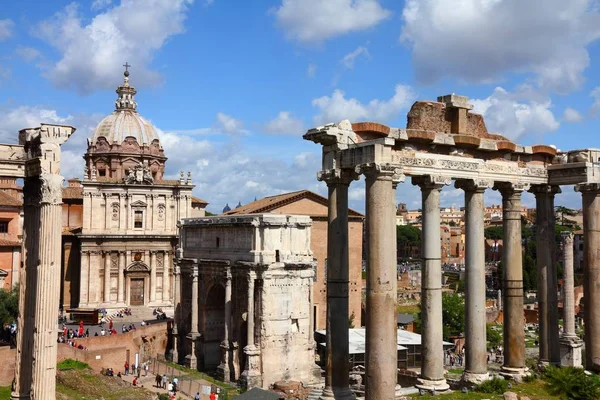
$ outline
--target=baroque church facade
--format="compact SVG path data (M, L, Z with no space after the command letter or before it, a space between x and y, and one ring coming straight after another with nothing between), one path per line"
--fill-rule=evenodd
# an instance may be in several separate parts
M125 71L124 83L116 89L118 95L114 111L100 122L88 142L83 181L71 180L63 192L65 200L63 207L63 306L90 308L96 307L111 308L130 306L168 307L173 305L173 283L172 277L174 251L178 242L177 223L184 218L204 216L207 202L192 196L191 174L181 172L178 180L164 180L166 158L156 129L137 112L136 90L129 82L129 72Z

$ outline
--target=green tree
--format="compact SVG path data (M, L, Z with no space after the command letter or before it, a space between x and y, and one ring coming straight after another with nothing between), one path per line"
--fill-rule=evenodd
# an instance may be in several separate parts
M498 249L498 241L503 239L503 226L493 226L485 229L484 232L484 238L494 241L494 249ZM494 253L493 260L491 261L497 261L502 258L500 254Z
M449 340L451 336L459 335L464 332L465 322L465 305L464 298L458 294L448 294L444 293L442 296L442 307L443 329L443 340ZM418 330L420 330L422 321L422 315L421 304L419 304L419 310L415 318L415 325Z
M496 347L497 347L501 344L503 339L501 334L498 329L494 329L495 325L491 324L487 324L486 327L486 337L489 349Z
M0 326L9 323L16 321L18 314L18 296L19 290L18 285L14 285L11 290L0 289Z
M399 257L404 257L408 256L409 251L412 246L421 245L421 230L415 226L411 225L401 225L397 227L397 249Z

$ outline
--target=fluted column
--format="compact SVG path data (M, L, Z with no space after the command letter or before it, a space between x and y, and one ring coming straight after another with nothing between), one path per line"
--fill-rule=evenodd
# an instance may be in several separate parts
M348 294L349 290L349 256L348 233L348 188L352 180L357 179L357 174L353 171L337 170L320 171L317 179L326 181L328 188L327 270L326 284L327 290L326 345L326 365L325 388L320 399L351 399L355 398L349 387L349 334L348 330L349 306Z
M575 310L574 287L574 271L573 262L574 258L573 254L574 236L572 232L561 232L563 252L563 312L564 332L560 339L561 363L562 366L567 366L582 367L582 351L583 343L576 334L575 327Z
M105 259L104 260L104 283L103 302L106 304L110 303L111 279L110 275L111 271L111 252L107 251L108 252L104 252Z
M162 281L163 279L162 286L162 297L163 303L171 303L172 299L170 297L170 276L169 272L171 263L171 252L165 252L163 256L163 270Z
M156 263L157 252L153 250L150 255L150 303L153 304L156 302L156 282L157 278L156 271L157 266Z
M447 390L449 387L444 377L443 329L442 312L442 287L440 217L440 193L443 186L451 182L447 179L434 176L412 177L413 184L420 186L422 193L422 237L423 261L421 295L421 316L422 320L421 329L422 333L421 342L422 353L421 374L416 387L430 390Z
M503 281L504 337L504 364L501 368L501 374L507 378L519 380L528 372L525 363L525 346L524 329L522 251L521 234L521 193L528 188L525 184L500 183L494 187L502 193L503 207L503 263L504 277Z
M255 315L254 302L255 304L254 292L256 273L253 271L249 271L247 276L248 284L247 301L248 305L247 320L247 345L244 349L246 356L246 363L245 370L242 374L242 381L248 390L253 387L260 387L262 383L261 373L259 367L260 350L255 344Z
M198 296L199 292L198 287L199 283L198 280L199 276L198 265L197 263L192 263L190 273L192 280L192 287L191 310L191 322L190 331L187 337L190 341L191 345L191 349L190 354L186 355L186 365L190 368L197 368L197 360L195 348L197 340L199 336L198 329Z
M471 383L479 383L490 378L487 369L486 313L485 251L484 224L484 190L492 186L492 182L484 181L463 180L456 182L455 187L465 190L465 238L466 242L465 257L466 283L465 308L465 338L466 342L464 381Z
M61 231L62 176L55 174L42 174L38 177L25 178L24 193L25 215L24 228L26 281L25 300L20 315L24 317L22 329L18 333L18 361L13 398L49 399L55 399L55 387L57 344L57 317L60 293Z
M230 350L230 334L231 312L232 284L232 276L230 267L227 267L224 275L225 285L225 310L224 333L224 337L221 343L221 362L217 369L217 374L220 379L226 382L230 382L229 348Z
M366 175L366 197L367 251L366 314L365 394L366 400L394 400L397 375L397 322L396 318L397 284L395 242L395 184L404 178L400 170L385 164L367 164L358 170ZM347 314L342 318L348 318Z
M600 283L600 236L600 184L576 185L576 190L582 193L583 203L583 224L584 246L584 265L583 278L584 296L585 356L585 368L596 373L600 373L600 306Z
M558 327L558 317L557 313L558 305L557 293L558 288L555 265L554 203L555 194L560 192L560 187L548 185L535 185L530 190L536 196L536 227L538 283L538 292L539 338L539 362L543 364L550 363L556 365L560 364L559 334Z
M119 251L118 255L119 257L118 264L119 262L118 273L118 280L117 301L119 305L125 305L125 287L124 282L125 278L124 273L126 261L125 260L125 251Z
M173 297L174 315L173 328L171 333L173 340L173 347L171 351L171 361L175 363L179 362L179 331L178 327L180 322L180 302L179 298L180 288L179 289L180 281L180 268L178 263L179 261L174 259L173 268Z

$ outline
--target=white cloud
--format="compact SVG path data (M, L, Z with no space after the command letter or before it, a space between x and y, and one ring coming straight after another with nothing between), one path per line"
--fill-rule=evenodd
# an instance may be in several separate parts
M591 107L590 108L590 115L595 118L600 117L600 86L598 86L591 91L590 96L593 97L594 101Z
M94 0L91 7L92 10L95 11L108 7L112 2L112 0Z
M282 111L278 113L278 116L265 124L264 129L265 132L271 134L298 135L304 133L304 126L303 122L299 119L293 117L291 113L287 111Z
M316 43L351 32L364 30L373 27L389 17L391 12L383 8L378 0L283 0L281 5L272 11L275 15L278 25L282 27L286 33L287 37L304 43Z
M484 99L476 99L470 100L474 107L473 111L484 115L486 125L489 131L494 133L498 133L512 140L517 140L523 135L536 133L541 134L553 131L559 128L560 124L556 119L551 109L552 105L551 100L548 98L543 101L534 100L523 97L519 92L511 93L501 87L497 87L490 96Z
M307 68L307 75L309 78L313 78L316 74L317 69L317 65L310 63Z
M359 46L352 52L347 54L343 57L341 61L345 68L349 69L353 69L355 60L359 57L362 56L368 59L372 58L367 48L363 46Z
M320 113L313 118L316 125L334 122L338 122L344 119L355 121L368 119L380 122L384 122L397 116L400 111L408 107L414 100L416 96L410 86L404 85L396 85L394 96L388 100L381 100L375 99L365 104L354 98L347 99L343 91L336 89L331 96L324 96L319 98L313 99L312 105L320 110Z
M31 47L27 47L19 46L15 51L16 54L22 59L26 62L32 62L42 57L41 53L36 49Z
M0 41L6 40L12 36L13 32L14 25L15 25L13 21L9 19L0 19Z
M169 38L184 31L183 23L189 6L194 0L121 0L121 3L98 14L88 23L80 13L76 3L72 3L51 18L37 24L35 34L52 45L61 53L61 57L46 73L55 85L62 88L73 88L82 93L88 93L100 89L113 89L118 82L123 62L128 61L132 66L132 81L139 86L158 84L162 80L159 72L150 68L155 52L161 49Z
M469 82L489 82L498 80L509 72L533 73L541 87L562 92L569 92L579 88L584 79L583 72L588 66L590 61L586 46L600 37L600 14L594 6L595 0L566 1L562 0L532 0L528 1L510 0L407 0L402 15L404 22L400 41L411 45L417 78L423 83L432 83L446 76L453 76Z
M563 119L565 122L574 123L578 123L582 121L583 120L583 116L576 110L570 107L566 107L563 114Z
M232 135L246 134L250 132L244 128L244 124L243 121L234 118L226 114L219 112L217 115L217 123L215 129L227 134Z

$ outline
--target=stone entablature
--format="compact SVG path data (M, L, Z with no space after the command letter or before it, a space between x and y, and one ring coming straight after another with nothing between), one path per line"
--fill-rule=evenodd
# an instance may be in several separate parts
M314 332L311 296L315 265L310 247L311 221L309 217L277 214L253 214L222 217L186 219L181 222L182 247L178 252L175 268L181 268L181 279L176 279L176 311L176 325L174 329L175 357L184 358L186 365L208 369L217 368L218 375L226 381L240 380L244 386L267 388L276 381L289 379L306 382L313 382L320 374L315 362L315 345L312 336Z

